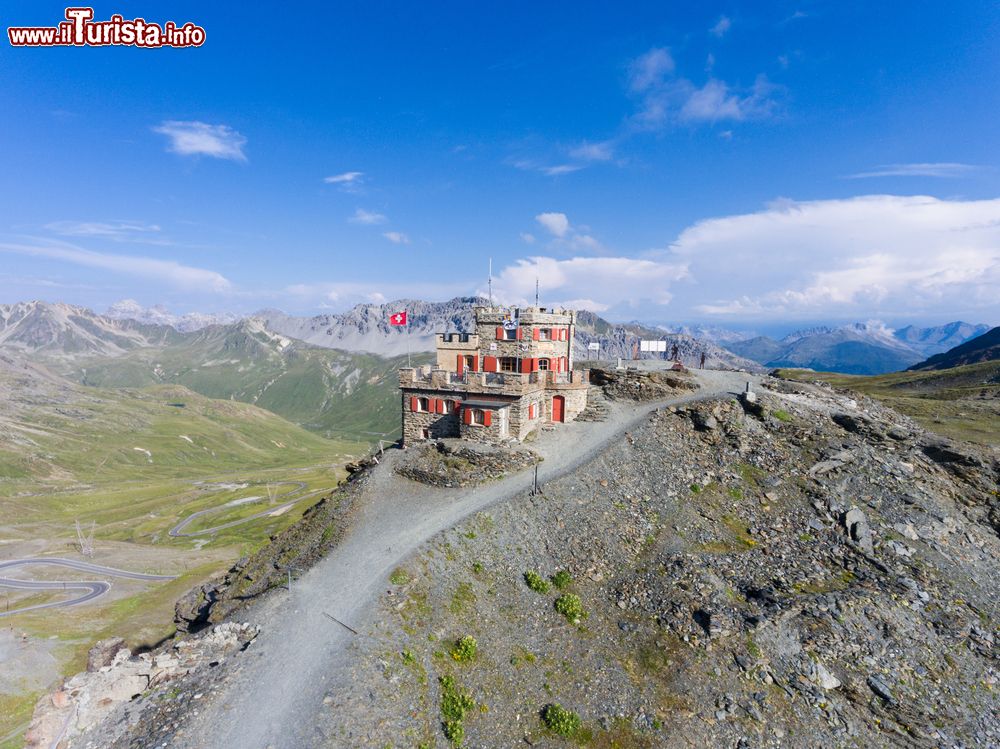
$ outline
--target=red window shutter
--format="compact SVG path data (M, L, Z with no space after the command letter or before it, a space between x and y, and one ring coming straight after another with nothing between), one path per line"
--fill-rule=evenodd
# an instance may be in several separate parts
M418 411L418 401L417 397L411 396L410 401L410 409L413 413Z
M436 406L437 406L436 410L438 414L445 414L445 403L443 399L436 399Z
M522 340L523 338L523 329L520 327L518 327L516 333L516 339L518 340Z
M484 363L483 367L485 372L498 372L497 358L492 356L485 356L484 359Z
M492 418L492 412L489 410L484 410L484 426L488 427L491 426Z
M521 360L521 373L529 373L531 370L531 359L527 358Z
M529 420L534 419L535 417L535 405L530 403L528 411L528 416Z
M504 337L504 330L502 326L498 326L496 329L496 339L501 341Z
M464 370L464 356L460 354L457 354L456 369L457 374L462 375Z
M569 370L567 357L562 357L562 371L567 371Z
M463 415L462 419L463 423L467 425L471 424L472 418L471 409L467 407L463 409Z
M540 340L540 329L536 328L535 327L532 331L532 340L536 341Z

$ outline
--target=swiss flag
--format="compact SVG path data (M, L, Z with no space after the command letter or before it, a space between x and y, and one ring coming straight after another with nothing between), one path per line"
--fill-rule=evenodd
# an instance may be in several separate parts
M402 311L390 315L390 324L394 326L407 326L407 311Z

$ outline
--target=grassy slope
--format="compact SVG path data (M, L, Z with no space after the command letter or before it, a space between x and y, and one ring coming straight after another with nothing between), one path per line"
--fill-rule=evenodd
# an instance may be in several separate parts
M104 387L138 387L161 383L178 383L209 397L253 403L323 436L367 440L397 436L399 426L397 370L406 363L406 357L383 358L373 355L313 347L295 342L281 349L265 336L229 330L187 338L185 342L160 349L142 349L116 359L97 359L83 362L70 374L81 383ZM421 353L412 357L415 364L430 362L431 354Z
M900 372L870 377L787 369L779 370L778 375L786 379L808 381L821 380L839 388L847 388L880 400L895 409L910 416L927 429L952 438L1000 446L1000 360L938 371Z
M79 670L92 643L105 636L122 635L133 645L151 644L172 633L173 603L186 591L296 521L308 507L343 476L343 463L367 449L357 442L324 439L256 406L210 399L175 384L120 390L90 388L32 374L26 368L0 369L0 536L6 541L5 556L40 553L76 557L74 521L79 518L87 529L95 522L96 562L129 569L182 575L169 583L133 583L116 580L110 594L89 605L58 611L26 613L3 621L34 641L56 643L53 653L63 674ZM276 495L296 489L303 501L278 516L261 518L199 539L171 539L166 531L194 511L218 507L242 498L268 495L268 484ZM8 732L22 728L36 696L35 687L15 694L0 692L0 746L20 746L19 739L1 741ZM193 530L242 517L286 501L280 498L230 506L192 525Z

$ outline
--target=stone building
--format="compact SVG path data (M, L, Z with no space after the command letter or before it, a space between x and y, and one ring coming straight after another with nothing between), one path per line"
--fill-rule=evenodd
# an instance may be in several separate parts
M402 399L403 444L444 437L457 437L486 442L520 441L543 424L571 421L586 408L589 374L586 370L574 371L572 345L575 326L575 312L534 307L515 309L475 307L476 333L437 335L437 364L399 370Z

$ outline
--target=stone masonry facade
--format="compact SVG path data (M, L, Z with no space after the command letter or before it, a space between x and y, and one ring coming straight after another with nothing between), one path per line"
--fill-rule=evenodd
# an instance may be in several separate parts
M573 371L572 343L575 326L575 312L532 307L520 308L475 308L476 334L439 334L437 338L437 363L419 368L402 368L400 374L403 445L447 436L491 443L521 441L544 424L571 421L586 408L589 379L588 370Z

